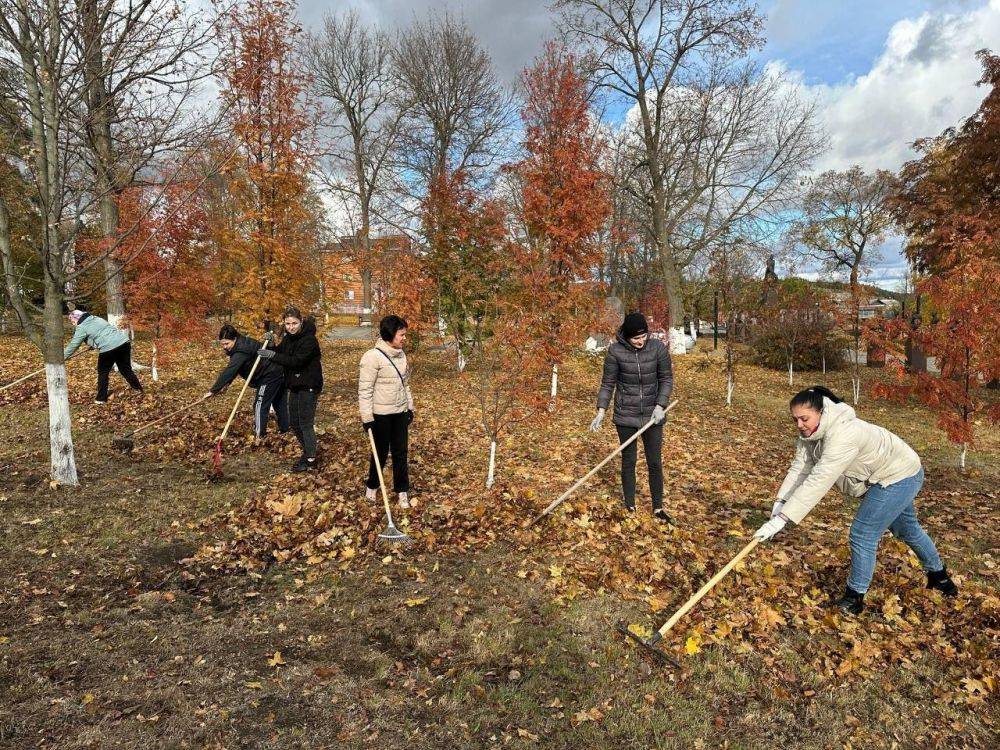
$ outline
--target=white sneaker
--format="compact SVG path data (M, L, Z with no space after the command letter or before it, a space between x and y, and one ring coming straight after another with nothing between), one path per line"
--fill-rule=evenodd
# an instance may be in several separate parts
M408 494L404 492L398 493L398 503L399 507L403 509L407 509L411 507L410 503L408 499Z
M105 400L101 400L95 399L93 403L102 405L107 403L107 401Z
M377 498L377 490L366 487L366 491L365 496L367 501L375 501Z

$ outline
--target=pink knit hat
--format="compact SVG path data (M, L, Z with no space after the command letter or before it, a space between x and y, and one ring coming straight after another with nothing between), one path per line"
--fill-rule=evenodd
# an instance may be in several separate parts
M73 321L78 321L84 315L84 311L77 309L75 309L68 314L69 319Z

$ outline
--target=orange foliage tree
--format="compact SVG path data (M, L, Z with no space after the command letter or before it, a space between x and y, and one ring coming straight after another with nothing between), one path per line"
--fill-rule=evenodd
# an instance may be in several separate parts
M288 303L311 308L317 301L320 266L314 211L318 206L311 199L306 178L314 158L315 122L304 97L306 79L295 46L302 31L294 20L295 4L292 0L248 0L223 12L219 22L223 87L222 94L235 147L239 154L238 165L226 175L235 210L218 236L223 258L223 273L233 317L247 326L274 320Z
M979 84L991 87L977 112L958 129L950 129L939 137L916 142L923 157L904 165L900 175L902 186L895 202L900 223L908 233L906 254L920 275L914 290L924 304L923 314L910 320L896 320L874 327L872 337L896 355L897 383L878 387L876 396L899 399L915 396L937 413L939 425L953 442L963 445L959 464L964 468L967 448L974 443L974 428L977 415L1000 423L1000 404L984 387L1000 379L1000 195L996 189L997 155L1000 150L1000 56L981 51L984 74ZM940 373L910 372L903 366L905 344L912 343L937 362Z
M608 175L599 167L607 146L598 135L590 114L586 85L578 71L575 57L556 44L550 43L523 76L527 101L522 111L527 157L513 167L521 183L525 242L516 250L521 274L520 286L525 296L522 304L547 332L536 344L542 347L552 369L551 399L556 400L558 365L570 350L577 347L596 322L601 311L600 285L594 279L594 272L603 260L599 234L610 216L611 207Z
M399 315L407 321L410 340L414 346L419 346L422 338L433 332L436 325L435 304L435 283L429 272L425 261L409 249L394 242L375 241L371 255L379 260L371 265L373 307L378 318L391 314Z
M460 171L451 174L442 174L434 178L422 206L423 232L427 245L424 261L437 289L438 313L445 324L447 333L455 339L457 351L457 370L462 371L468 358L489 328L493 300L500 290L507 267L503 253L508 249L506 215L501 204L494 200L485 200L469 187L465 173Z
M155 195L141 188L131 188L120 194L118 207L121 223L129 229L121 243L121 250L130 260L125 269L125 290L130 306L127 320L131 327L149 332L152 337L152 368L154 380L158 378L157 365L163 355L169 356L174 343L203 336L207 328L206 317L215 301L215 256L210 252L209 223L204 207L186 184L176 183L157 190Z

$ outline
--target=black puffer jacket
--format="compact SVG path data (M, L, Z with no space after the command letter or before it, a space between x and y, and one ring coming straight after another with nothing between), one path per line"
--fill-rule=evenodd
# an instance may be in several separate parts
M672 388L672 366L668 349L661 341L649 338L642 349L636 349L618 330L615 341L609 347L605 357L601 388L598 397L597 408L608 409L614 392L614 416L613 421L615 425L639 428L648 422L656 405L666 408Z
M229 364L220 374L210 390L217 394L234 381L237 376L246 379L249 375L257 356L261 343L254 339L246 336L239 335L233 347L227 354L229 358ZM263 384L281 380L285 376L280 366L262 358L254 372L253 379L249 382L250 387L256 388Z
M320 347L316 335L316 327L312 318L304 320L297 334L286 334L275 349L275 355L271 361L284 368L286 387L291 391L311 390L317 393L322 390L323 382Z

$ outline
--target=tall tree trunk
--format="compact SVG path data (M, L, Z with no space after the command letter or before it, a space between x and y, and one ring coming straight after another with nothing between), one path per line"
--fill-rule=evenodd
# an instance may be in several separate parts
M120 220L118 202L122 186L117 174L118 167L111 128L113 103L108 95L103 47L103 37L97 0L84 0L80 5L80 11L83 16L83 39L85 54L85 66L88 140L91 148L94 174L94 189L98 202L101 236L104 241L105 291L108 321L120 328L126 313L122 268L122 263L111 254L118 238Z

